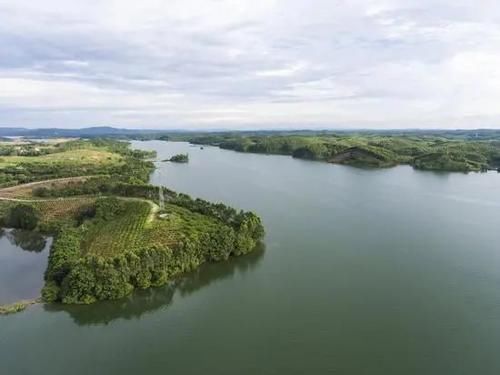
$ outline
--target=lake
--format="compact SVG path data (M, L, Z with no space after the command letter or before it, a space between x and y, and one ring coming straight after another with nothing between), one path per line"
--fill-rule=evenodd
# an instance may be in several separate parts
M47 266L47 261L51 242L51 238L47 239L36 233L28 231L12 229L0 229L0 305L12 303L21 300L31 300L39 297L41 288L43 287L43 275Z
M183 143L133 142L134 147L157 151L159 161L175 154L189 152L189 164L159 163L150 181L191 195L254 211L262 217L266 230L265 247L250 255L221 264L211 264L165 287L137 293L123 300L87 306L62 307L37 305L21 313L0 318L0 373L10 374L184 374L258 374L447 375L500 375L500 173L470 174L421 172L405 166L388 169L370 170L298 160L285 156L245 154L208 147L202 149Z

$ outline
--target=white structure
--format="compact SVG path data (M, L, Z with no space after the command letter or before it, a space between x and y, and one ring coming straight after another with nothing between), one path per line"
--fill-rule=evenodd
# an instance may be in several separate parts
M164 199L163 188L160 184L159 189L159 205L160 211L163 211L164 209Z

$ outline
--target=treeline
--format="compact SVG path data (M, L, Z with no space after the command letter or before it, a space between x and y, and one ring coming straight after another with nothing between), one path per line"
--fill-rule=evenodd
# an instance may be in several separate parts
M126 250L117 255L105 257L93 254L82 254L82 242L85 236L85 225L78 227L62 227L56 236L49 257L49 263L45 276L46 283L42 293L43 299L48 302L59 301L65 303L91 303L95 301L122 298L135 289L142 289L163 285L176 276L194 269L205 262L216 262L225 260L232 256L243 255L253 250L264 234L263 228L259 218L251 213L241 213L237 226L235 221L232 226L219 221L200 235L187 232L177 243L170 247L145 242L143 248ZM121 212L119 200L111 198L104 198L97 203L94 220L114 220Z
M188 139L193 144L208 144L227 149L243 152L290 155L296 158L325 161L362 167L388 167L400 164L409 164L419 169L430 170L459 171L466 172L500 168L500 142L492 140L465 139L461 140L442 138L437 136L393 135L346 134L300 135L258 135L250 136L230 134L197 135Z
M32 143L19 145L14 144L10 145L0 145L0 156L36 156L45 155L51 153L51 149L47 145L43 145L38 143Z
M77 140L58 143L54 148L55 152L61 152L79 149L85 149L91 147L100 148L105 149L110 152L119 154L125 157L131 157L140 159L153 158L157 155L155 151L148 151L133 149L130 148L130 143L113 139L101 138L95 138L87 140Z

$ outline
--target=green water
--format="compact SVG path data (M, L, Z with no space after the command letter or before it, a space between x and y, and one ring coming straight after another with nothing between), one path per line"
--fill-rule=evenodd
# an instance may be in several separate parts
M140 293L125 300L84 307L37 306L19 314L0 318L0 374L266 374L487 375L500 373L500 174L441 174L415 171L406 166L383 170L368 170L296 160L288 157L244 154L207 147L203 150L183 143L135 142L136 147L158 150L158 160L183 152L190 152L190 164L158 163L159 168L152 177L152 183L163 183L176 190L256 211L263 218L267 232L265 249L225 264L209 265L167 287Z
M37 233L28 231L13 229L0 229L0 305L5 304L9 304L21 300L29 300L37 298L43 285L43 274L47 266L47 261L51 240L43 237ZM3 324L0 323L0 330Z

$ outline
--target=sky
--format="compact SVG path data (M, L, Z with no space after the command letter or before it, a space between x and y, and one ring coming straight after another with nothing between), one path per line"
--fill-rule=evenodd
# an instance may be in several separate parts
M0 126L53 127L77 127L105 125L129 128L240 129L318 128L500 128L500 1L496 0L191 0L0 0Z

